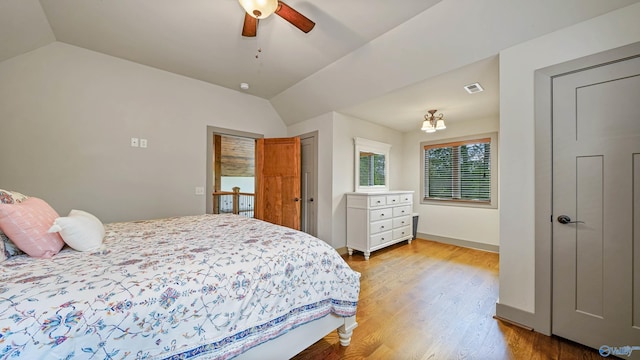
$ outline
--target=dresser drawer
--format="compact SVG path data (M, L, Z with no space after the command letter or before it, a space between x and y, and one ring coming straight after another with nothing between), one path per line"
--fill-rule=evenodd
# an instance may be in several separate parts
M393 217L397 217L401 216L410 215L411 213L411 206L400 206L393 208Z
M384 243L392 240L393 239L393 235L392 231L388 231L376 234L370 236L370 246L373 247Z
M400 200L399 202L403 204L410 203L412 203L412 198L413 198L412 194L402 194L398 196L400 196Z
M388 220L377 221L370 224L370 233L372 234L390 230L392 229L392 219L388 219Z
M393 230L393 239L396 239L408 236L408 235L413 236L412 233L411 227L409 226L404 227L398 228Z
M411 216L401 216L403 217L394 218L393 221L393 228L397 228L411 225L412 221Z
M386 208L382 209L372 210L370 212L370 221L372 222L381 220L390 219L393 217L393 209L391 208Z
M386 203L389 205L395 205L400 203L400 195L387 195L386 198Z
M387 205L385 196L373 196L369 198L370 203L370 207L374 207L383 206Z

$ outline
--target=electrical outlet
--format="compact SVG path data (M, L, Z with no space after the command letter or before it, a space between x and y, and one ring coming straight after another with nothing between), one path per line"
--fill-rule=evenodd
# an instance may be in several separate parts
M195 195L204 195L204 187L195 187Z
M132 136L130 146L133 147L139 147L139 140L140 139L133 137Z
M140 141L140 147L143 148L147 148L148 143L146 139L141 138Z

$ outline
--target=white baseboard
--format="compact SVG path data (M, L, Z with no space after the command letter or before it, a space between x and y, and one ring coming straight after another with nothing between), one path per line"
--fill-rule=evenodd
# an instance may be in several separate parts
M495 245L477 242L457 239L440 236L421 233L417 233L417 238L429 240L442 243L475 249L493 252L499 253L499 246Z

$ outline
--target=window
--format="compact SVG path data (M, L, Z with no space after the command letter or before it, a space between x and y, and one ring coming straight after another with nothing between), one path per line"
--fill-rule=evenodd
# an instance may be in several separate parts
M423 203L432 203L450 205L487 207L497 207L496 165L494 160L496 151L496 134L488 134L486 135L421 143L423 166Z

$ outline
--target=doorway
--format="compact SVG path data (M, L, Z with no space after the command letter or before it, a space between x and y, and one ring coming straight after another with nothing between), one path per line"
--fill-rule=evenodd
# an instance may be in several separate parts
M214 193L223 191L233 193L233 187L239 187L239 193L254 193L255 183L254 177L255 157L253 145L256 139L263 138L264 135L208 126L207 131L206 197L206 213L214 213ZM229 199L226 208L233 207L233 194L222 195ZM227 157L226 166L222 167L224 155ZM233 152L238 152L238 156L234 156ZM247 207L252 205L246 203Z
M636 314L640 304L638 294L634 294L634 263L640 262L633 254L633 248L640 246L640 237L636 232L634 241L634 222L640 223L634 214L640 212L640 201L634 201L634 194L640 190L640 110L640 56L571 73L553 78L553 228L553 285L552 330L555 334L595 348L608 344L617 346L636 345L640 336L640 320L637 313L634 321L634 303ZM636 280L640 274L636 267Z
M634 345L640 337L640 245L637 229L640 224L640 199L638 195L640 187L640 108L637 95L640 91L640 43L539 70L536 74L536 319L535 329L548 335L555 334L595 348Z
M255 191L255 147L256 141L251 138L214 134L213 139L213 180L213 214L231 213L250 218L254 217Z
M301 176L300 180L301 188L301 231L317 237L318 189L318 131L313 131L299 136L301 141ZM223 190L221 181L216 182L216 172L222 175L222 169L215 169L215 136L240 138L253 141L264 138L263 134L259 134L209 126L207 126L207 152L206 156L207 160L206 181L206 213L213 213L214 209L214 203L212 194L217 190ZM220 188L216 189L215 183L221 183ZM239 192L244 192L242 186Z

